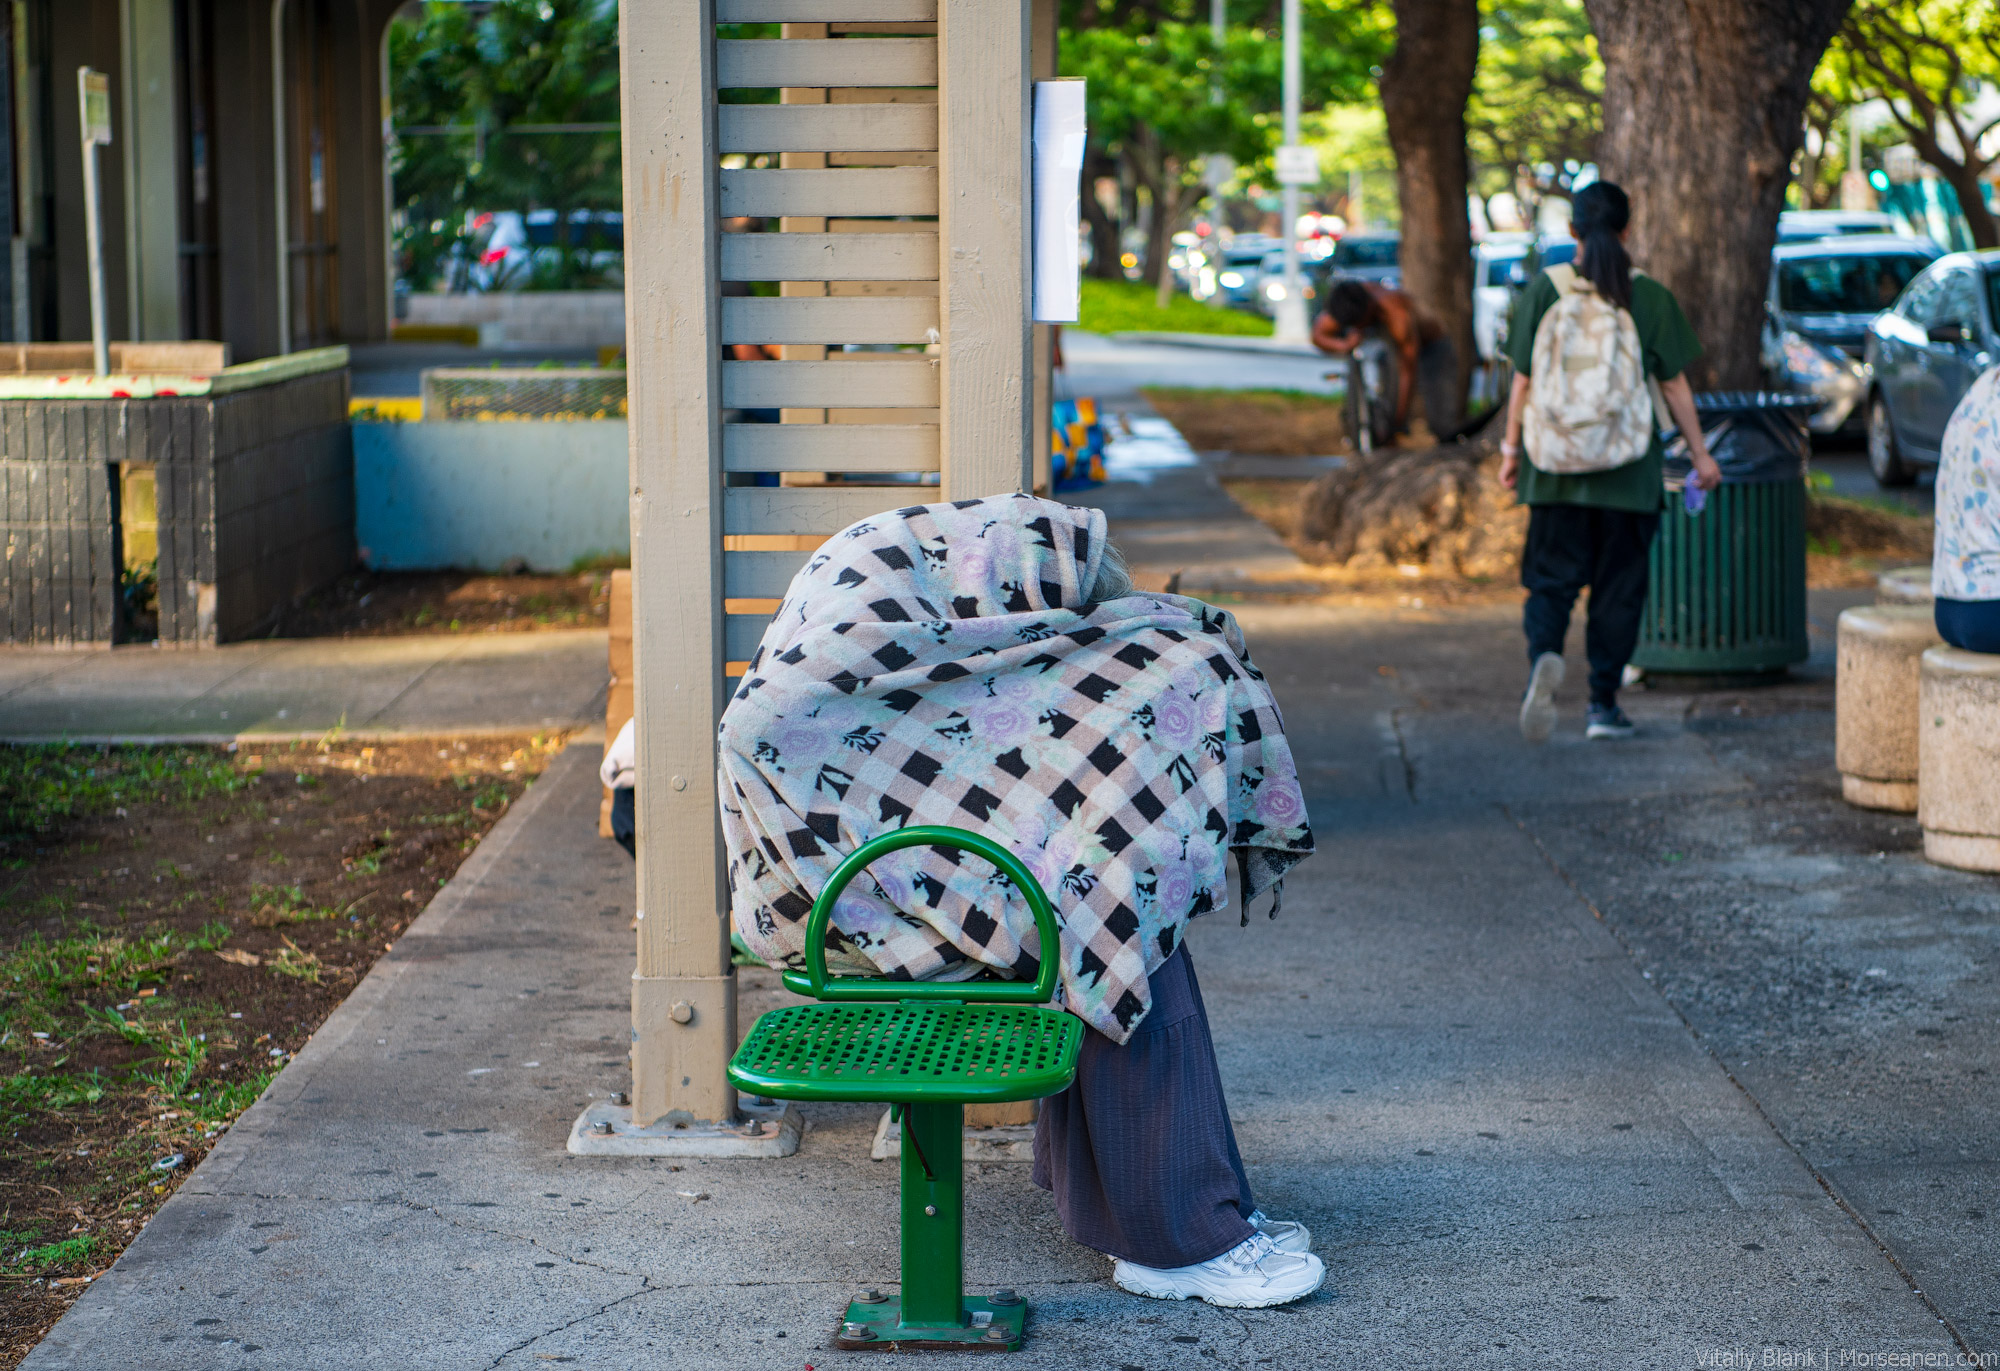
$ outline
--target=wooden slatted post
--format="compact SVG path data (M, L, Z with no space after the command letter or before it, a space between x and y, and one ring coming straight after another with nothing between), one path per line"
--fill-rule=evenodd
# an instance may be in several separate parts
M1031 105L1031 0L939 0L941 314L943 319L942 453L944 497L953 500L1031 489L1033 479L1031 414L1033 363L1030 325L1032 202L1030 163Z
M646 0L620 6L627 293L634 655L637 701L638 956L632 984L632 1123L643 1128L671 1112L698 1121L729 1122L738 1111L724 1071L735 1044L735 986L727 934L727 896L714 781L714 727L726 698L723 659L720 322L714 0Z
M1034 4L1053 14L1053 0L642 0L621 6L632 535L632 640L637 728L638 954L632 989L633 1088L629 1118L593 1104L571 1133L572 1151L782 1154L787 1148L730 1126L739 1109L724 1072L736 1040L725 870L715 787L714 738L730 675L741 674L789 580L819 541L861 518L911 502L910 478L936 473L946 499L1024 490L1032 484L1035 383L1030 315L1030 16ZM717 105L721 89L779 89L779 103ZM784 24L779 38L718 37L716 24ZM725 345L774 346L781 360L723 360ZM726 410L778 409L784 423L724 422ZM722 219L757 217L780 231L720 234ZM778 294L721 294L722 282L778 283ZM829 485L788 485L799 473L828 473ZM618 1136L599 1146L583 1135L606 1130Z

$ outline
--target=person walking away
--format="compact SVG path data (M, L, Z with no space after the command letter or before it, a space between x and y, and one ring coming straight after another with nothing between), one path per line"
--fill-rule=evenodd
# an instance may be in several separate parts
M1945 432L1935 488L1935 537L1933 571L1936 625L1940 636L1951 646L1972 652L2000 654L2000 365L1984 371L1956 406Z
M1537 275L1518 304L1507 344L1514 370L1499 477L1531 511L1521 570L1530 678L1520 709L1521 734L1532 743L1546 742L1556 723L1555 695L1565 676L1564 644L1575 599L1587 585L1590 591L1585 647L1590 666L1587 738L1629 738L1635 729L1616 701L1636 641L1648 589L1648 555L1664 499L1659 409L1664 407L1686 439L1694 469L1689 479L1706 492L1720 484L1721 474L1706 447L1684 371L1701 347L1671 291L1634 269L1624 246L1630 213L1627 195L1614 184L1596 181L1574 197L1571 230L1579 245L1577 268L1554 266Z
M1346 358L1373 331L1384 337L1395 350L1398 362L1395 431L1407 432L1413 393L1421 385L1427 423L1433 439L1443 440L1460 429L1455 349L1442 323L1422 310L1413 297L1399 289L1347 279L1334 284L1312 330L1312 341L1322 352Z

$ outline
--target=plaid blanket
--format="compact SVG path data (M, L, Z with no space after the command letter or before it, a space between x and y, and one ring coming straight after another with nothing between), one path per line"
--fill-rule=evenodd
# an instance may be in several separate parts
M1314 847L1278 710L1230 615L1183 596L1140 594L1089 604L1106 545L1103 513L1020 495L898 509L857 523L824 545L798 574L720 722L719 787L735 923L747 944L762 957L800 967L810 903L842 856L877 834L916 823L966 827L1007 843L1046 889L1062 921L1060 995L1063 1005L1114 1041L1124 1042L1149 1009L1148 975L1176 949L1188 919L1229 904L1223 849L1237 853L1245 906ZM834 911L828 949L831 968L919 979L963 979L988 969L1032 978L1043 954L1024 900L992 865L967 853L915 847L883 858L849 886Z

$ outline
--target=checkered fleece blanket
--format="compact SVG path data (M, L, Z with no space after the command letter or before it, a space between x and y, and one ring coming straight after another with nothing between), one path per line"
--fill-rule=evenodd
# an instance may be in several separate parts
M1021 495L899 509L859 522L825 544L798 574L721 720L719 786L735 924L753 951L800 968L809 906L839 860L871 837L912 823L966 827L1006 843L1045 887L1062 921L1060 995L1063 1005L1114 1041L1124 1042L1149 1009L1148 975L1177 947L1188 919L1229 904L1223 849L1237 853L1246 905L1314 847L1276 703L1228 614L1183 596L1144 594L1088 605L1105 549L1104 514ZM968 853L914 847L882 858L848 887L833 912L829 967L913 979L965 979L989 969L1032 978L1043 954L1025 901L992 865Z

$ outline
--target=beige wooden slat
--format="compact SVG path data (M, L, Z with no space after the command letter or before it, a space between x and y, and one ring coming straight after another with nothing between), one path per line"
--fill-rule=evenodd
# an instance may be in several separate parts
M827 167L834 168L899 167L910 166L932 167L939 165L939 154L932 151L914 151L906 152L884 151L842 152L837 151L824 154Z
M723 457L725 471L742 472L807 471L845 473L937 471L939 466L939 438L935 425L731 424L724 426Z
M733 597L774 596L782 598L788 591L793 579L813 555L809 552L732 552L725 555L724 570L726 593Z
M869 516L917 504L936 501L936 488L905 485L887 487L837 485L814 487L729 487L724 489L723 520L727 534L834 534Z
M935 22L937 10L936 0L716 0L715 15L717 23L743 23L798 22L821 23L841 21L899 22L905 21Z
M771 614L742 615L730 614L724 618L724 639L725 659L731 661L747 661L755 653L764 632L771 622Z
M828 26L830 36L881 34L935 35L937 30L936 22L908 21L879 21L875 22L832 22Z
M721 153L870 152L930 151L937 148L936 106L905 104L859 104L836 106L800 102L774 105L722 105L717 112Z
M722 343L727 344L916 344L934 340L939 323L936 301L920 299L731 297L722 299Z
M884 38L759 40L723 39L716 42L717 88L826 87L915 87L936 85L938 78L937 39L923 37Z
M934 87L882 87L864 88L839 87L827 89L827 103L835 105L892 103L897 104L938 104L938 90Z
M721 240L721 275L724 280L800 282L841 281L935 281L939 270L938 243L935 233L854 234L762 233L725 235Z
M935 215L938 211L938 170L930 168L820 170L756 169L724 169L720 174L722 214L726 216L793 217Z
M925 359L893 357L863 363L855 361L787 362L749 362L727 361L722 363L723 405L736 408L821 407L834 405L897 408L918 407L933 408L939 405L938 368Z
M937 298L940 293L940 283L933 280L911 281L837 281L829 283L828 296L844 298Z

